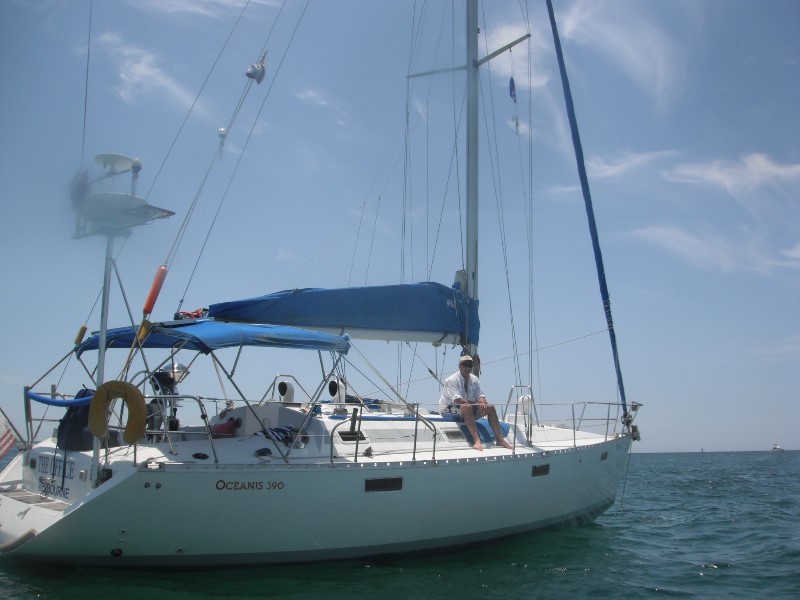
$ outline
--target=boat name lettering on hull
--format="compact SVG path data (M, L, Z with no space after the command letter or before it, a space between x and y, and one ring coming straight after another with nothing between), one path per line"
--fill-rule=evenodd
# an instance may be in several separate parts
M63 476L66 479L74 480L75 465L74 461L68 460L65 465L63 458L49 456L41 454L38 461L38 472L43 474Z
M55 483L55 482L44 477L39 477L39 490L41 494L45 496L58 497L65 499L69 499L70 488Z
M216 483L216 489L222 491L257 491L268 490L266 491L281 490L284 488L284 482L280 481L270 481L266 482L258 481L234 481L218 480Z

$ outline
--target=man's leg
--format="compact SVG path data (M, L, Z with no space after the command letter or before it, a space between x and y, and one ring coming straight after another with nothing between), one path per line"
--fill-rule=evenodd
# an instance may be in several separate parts
M485 411L490 424L495 434L495 439L496 443L508 449L512 449L512 445L505 440L496 410L494 405L487 404Z
M467 402L459 403L459 410L466 426L473 438L473 448L482 452L483 448L480 438L478 434L473 411L473 405Z

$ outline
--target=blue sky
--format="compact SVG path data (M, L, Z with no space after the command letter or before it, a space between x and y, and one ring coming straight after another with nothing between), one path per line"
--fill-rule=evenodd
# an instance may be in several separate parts
M377 284L434 279L448 284L461 261L455 174L448 180L453 130L452 75L414 81L410 104L411 169L403 200L406 73L451 66L453 49L437 32L462 27L461 7L451 16L448 2L430 3L420 45L411 51L412 2L313 1L289 1L269 38L266 81L251 90L221 153L216 131L227 124L245 83L244 70L256 60L280 9L279 2L251 2L157 180L154 176L242 8L239 0L95 1L83 165L95 170L91 156L112 151L143 159L139 191L178 216L133 232L117 262L131 303L140 306L209 165L214 165L153 317L169 319L185 289L199 249L252 126L252 135L184 302L186 309L293 287ZM638 418L644 439L636 451L765 450L774 442L800 449L800 117L800 3L789 1L555 1L594 199L628 397L646 406ZM0 3L0 171L5 199L0 227L2 343L0 347L0 403L19 423L22 390L66 352L97 297L104 245L102 239L73 240L67 185L81 162L89 1L11 1ZM492 61L481 85L492 115L503 206L515 209L529 194L534 204L534 277L538 352L533 387L544 401L614 400L615 388L603 317L544 2L528 2L532 40ZM481 299L483 384L491 400L504 400L510 383L509 306L491 175L483 174ZM488 2L481 19L489 51L525 33L518 2ZM505 216L511 267L522 262L518 244L525 236L520 217ZM517 325L525 322L527 275L510 276ZM514 74L519 102L515 107L506 94L509 75ZM454 365L455 350L425 358ZM532 183L527 178L529 139L532 147Z

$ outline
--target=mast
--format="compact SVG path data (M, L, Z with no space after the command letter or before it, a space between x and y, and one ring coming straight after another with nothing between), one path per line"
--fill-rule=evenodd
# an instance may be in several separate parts
M478 0L466 0L466 74L467 78L466 105L467 146L466 151L466 263L465 267L467 275L466 295L477 302L479 287L479 226L478 222L479 204L479 72L480 66L518 44L530 38L530 34L526 34L478 60L478 40L480 31L478 21ZM471 343L466 349L472 356L477 357L477 345ZM476 359L474 371L478 374L480 362Z
M478 297L478 156L478 93L479 75L478 52L478 11L477 0L468 0L466 7L466 49L467 59L466 64L467 86L466 110L467 114L466 183L466 261L467 283L466 295L477 301ZM477 346L468 348L473 356L477 351Z
M478 0L466 0L466 64L462 67L439 69L408 75L409 78L433 75L451 71L465 69L467 79L466 102L466 127L467 131L466 152L466 255L465 260L466 284L463 291L467 297L478 301L478 286L479 228L478 224L479 198L478 190L479 146L478 128L479 124L479 70L481 65L531 37L528 33L498 49L481 59L478 59L478 37L480 32L478 22ZM465 348L474 357L477 353L477 344L468 344ZM478 372L477 360L475 371Z

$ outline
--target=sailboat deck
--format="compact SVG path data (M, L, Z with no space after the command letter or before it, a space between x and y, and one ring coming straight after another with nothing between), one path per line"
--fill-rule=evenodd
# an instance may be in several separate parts
M53 499L42 495L38 493L32 492L23 488L2 488L0 491L0 496L2 496L13 499L26 504L33 505L43 508L61 512L68 506L65 502Z

